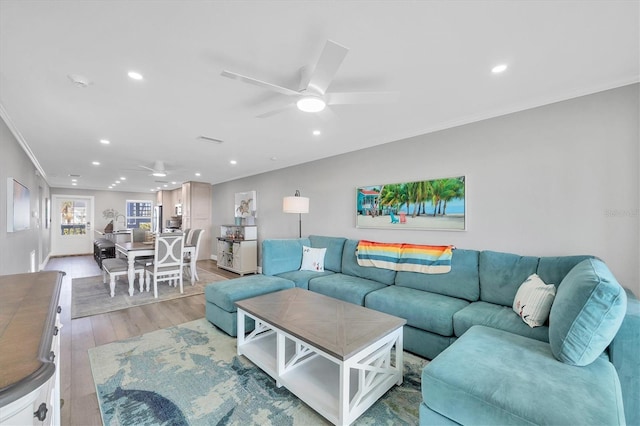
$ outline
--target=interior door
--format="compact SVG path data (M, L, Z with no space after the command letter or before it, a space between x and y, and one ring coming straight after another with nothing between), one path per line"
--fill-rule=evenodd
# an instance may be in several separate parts
M66 255L89 254L93 251L92 243L94 238L92 225L94 221L94 197L86 196L77 196L53 195L52 199L53 203L52 210L52 255Z

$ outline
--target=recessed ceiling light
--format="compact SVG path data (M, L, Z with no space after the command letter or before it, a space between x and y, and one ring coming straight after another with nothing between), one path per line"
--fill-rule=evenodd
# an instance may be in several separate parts
M77 186L77 183L73 182L75 183L72 183L72 186Z
M236 165L237 163L237 161L235 160L230 160L230 164L232 165Z
M120 177L120 180L126 180L126 177Z
M100 142L101 144L105 144L106 145L110 144L110 141L105 139L101 139Z
M100 165L100 162L96 161L93 161L92 164L97 166Z
M143 76L139 73L135 71L130 71L129 70L128 75L131 79L138 80L142 80L143 78Z
M168 187L168 184L164 184L163 187L166 187L164 188Z
M491 71L493 72L491 73L498 74L504 72L507 68L508 66L505 64L501 64L494 66Z
M77 182L77 179L71 179L72 182Z
M315 130L312 132L314 136L319 136L321 133L321 131L319 130Z
M171 184L175 185L177 182L176 181L172 181Z
M196 172L195 175L195 176L199 176L197 177L201 176L201 173L200 172Z
M122 182L120 180L116 180L115 183L118 184Z
M276 161L277 159L278 158L274 156L269 159L272 161Z
M298 109L304 112L319 112L323 110L326 106L325 101L319 97L315 96L305 96L297 101L296 105L297 105Z

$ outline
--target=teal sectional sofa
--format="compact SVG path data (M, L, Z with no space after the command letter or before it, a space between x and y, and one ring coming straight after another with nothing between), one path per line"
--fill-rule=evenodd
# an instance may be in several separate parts
M450 273L434 275L358 266L355 254L358 241L337 237L311 236L307 238L284 240L264 240L262 244L262 275L240 278L230 281L227 287L208 286L205 292L207 319L231 335L235 335L235 300L295 286L401 317L408 321L404 329L404 349L432 360L423 372L420 424L604 424L640 424L640 304L632 294L624 291L604 263L592 256L537 257L495 252L457 249L453 254ZM513 300L521 284L534 272L545 282L556 285L557 293L548 323L531 329L512 309ZM326 249L323 272L301 271L302 245Z

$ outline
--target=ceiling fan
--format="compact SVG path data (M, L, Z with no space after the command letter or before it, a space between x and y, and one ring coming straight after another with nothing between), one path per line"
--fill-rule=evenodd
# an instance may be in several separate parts
M327 105L384 103L396 101L397 97L397 92L326 92L347 54L349 49L328 39L317 62L313 68L308 67L302 68L300 86L300 91L267 82L226 70L222 71L221 76L242 81L249 84L268 89L293 98L292 102L281 108L257 116L263 118L285 111L295 104L299 110L306 112L321 112Z
M152 168L147 166L141 165L138 166L142 168L153 172L149 175L153 176L158 177L164 177L171 172L165 168L165 166L164 162L160 160L156 160L153 164Z

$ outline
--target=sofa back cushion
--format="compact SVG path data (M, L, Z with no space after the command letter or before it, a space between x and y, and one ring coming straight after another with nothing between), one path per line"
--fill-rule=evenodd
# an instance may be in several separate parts
M584 366L594 362L612 341L624 319L627 307L627 295L606 265L598 259L588 259L582 261L571 270L559 285L549 318L549 341L553 355L559 360L569 365Z
M547 284L553 284L557 287L572 268L585 259L593 258L593 256L585 255L578 255L574 256L564 256L542 257L539 260L537 271L537 275Z
M479 252L474 250L469 250L455 249L453 253L451 264L451 271L444 274L427 274L401 271L397 273L395 280L396 285L464 299L470 301L478 301L480 294L478 267Z
M356 255L356 251L359 241L349 239L345 241L342 259L342 273L353 276L373 280L388 285L393 284L396 275L395 271L386 269L371 267L362 267L357 262Z
M310 246L311 244L309 238L302 238L298 239L267 239L262 242L262 273L265 275L276 275L285 272L299 270L302 262L302 249L303 245Z
M321 236L312 235L308 237L313 248L327 248L324 259L324 268L334 272L339 273L342 271L342 257L344 245L346 238L337 237Z
M511 307L516 294L520 286L531 274L536 273L539 258L530 256L522 256L514 254L489 251L482 251L479 256L480 299L483 301Z

